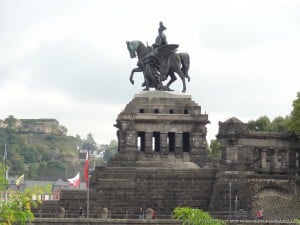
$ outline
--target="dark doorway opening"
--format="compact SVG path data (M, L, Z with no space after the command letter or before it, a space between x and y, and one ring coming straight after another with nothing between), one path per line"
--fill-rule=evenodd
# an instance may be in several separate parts
M138 132L138 148L139 150L144 152L145 150L145 132Z
M153 132L153 150L156 152L160 152L160 132Z
M168 132L167 144L168 146L169 152L175 152L175 132Z
M183 152L190 152L190 133L186 132L183 133L182 144L183 148Z

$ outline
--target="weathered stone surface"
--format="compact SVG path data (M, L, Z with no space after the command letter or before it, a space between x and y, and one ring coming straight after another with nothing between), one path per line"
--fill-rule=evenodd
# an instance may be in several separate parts
M110 218L138 218L140 209L152 208L157 211L157 218L169 218L174 208L178 206L189 206L209 211L216 217L222 218L255 219L255 211L263 207L266 219L273 219L296 218L300 209L300 183L298 178L299 170L300 145L298 140L286 133L253 132L248 130L247 125L236 118L232 118L220 124L219 133L217 137L222 147L222 159L209 159L205 148L206 140L206 126L209 122L208 115L201 113L201 107L192 100L190 95L157 91L148 91L136 95L118 116L116 124L119 144L118 153L109 163L107 167L96 167L93 175L90 180L90 217L100 217L102 208L108 208ZM63 191L58 205L64 207L70 217L77 215L79 206L86 208L87 192L71 191Z

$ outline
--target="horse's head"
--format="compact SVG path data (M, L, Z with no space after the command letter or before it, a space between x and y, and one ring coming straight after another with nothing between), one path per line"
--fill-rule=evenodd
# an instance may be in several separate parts
M136 42L132 42L126 41L128 52L129 50L130 56L131 58L135 58L136 57L136 53L137 47L135 43Z
M150 49L145 46L142 42L138 40L133 40L135 41L129 41L131 42L127 41L126 43L127 45L127 49L129 50L131 58L140 57L141 57L146 53L150 52L151 51L151 47Z

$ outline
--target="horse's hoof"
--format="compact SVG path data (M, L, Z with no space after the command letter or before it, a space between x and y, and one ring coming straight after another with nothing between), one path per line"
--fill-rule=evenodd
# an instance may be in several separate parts
M182 93L185 93L186 91L187 90L182 90Z

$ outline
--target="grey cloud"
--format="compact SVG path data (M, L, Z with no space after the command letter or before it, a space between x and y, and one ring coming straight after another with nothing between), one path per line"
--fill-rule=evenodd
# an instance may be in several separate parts
M125 63L116 61L103 49L98 48L81 40L64 40L63 42L47 44L43 44L36 50L26 57L24 64L24 68L32 74L33 78L28 85L34 88L56 88L68 93L75 98L87 101L102 101L119 102L128 98L124 94L129 85L128 77L129 71ZM123 51L127 51L125 47Z
M197 26L199 38L201 40L201 44L207 48L222 50L222 49L229 50L236 50L253 48L254 46L272 42L273 41L279 41L287 38L297 40L300 38L300 34L298 30L300 18L298 10L300 9L296 8L291 11L291 7L283 10L280 12L275 12L271 15L266 14L254 16L255 15L245 15L242 17L239 15L223 16L205 18L210 22L205 23L201 23Z

